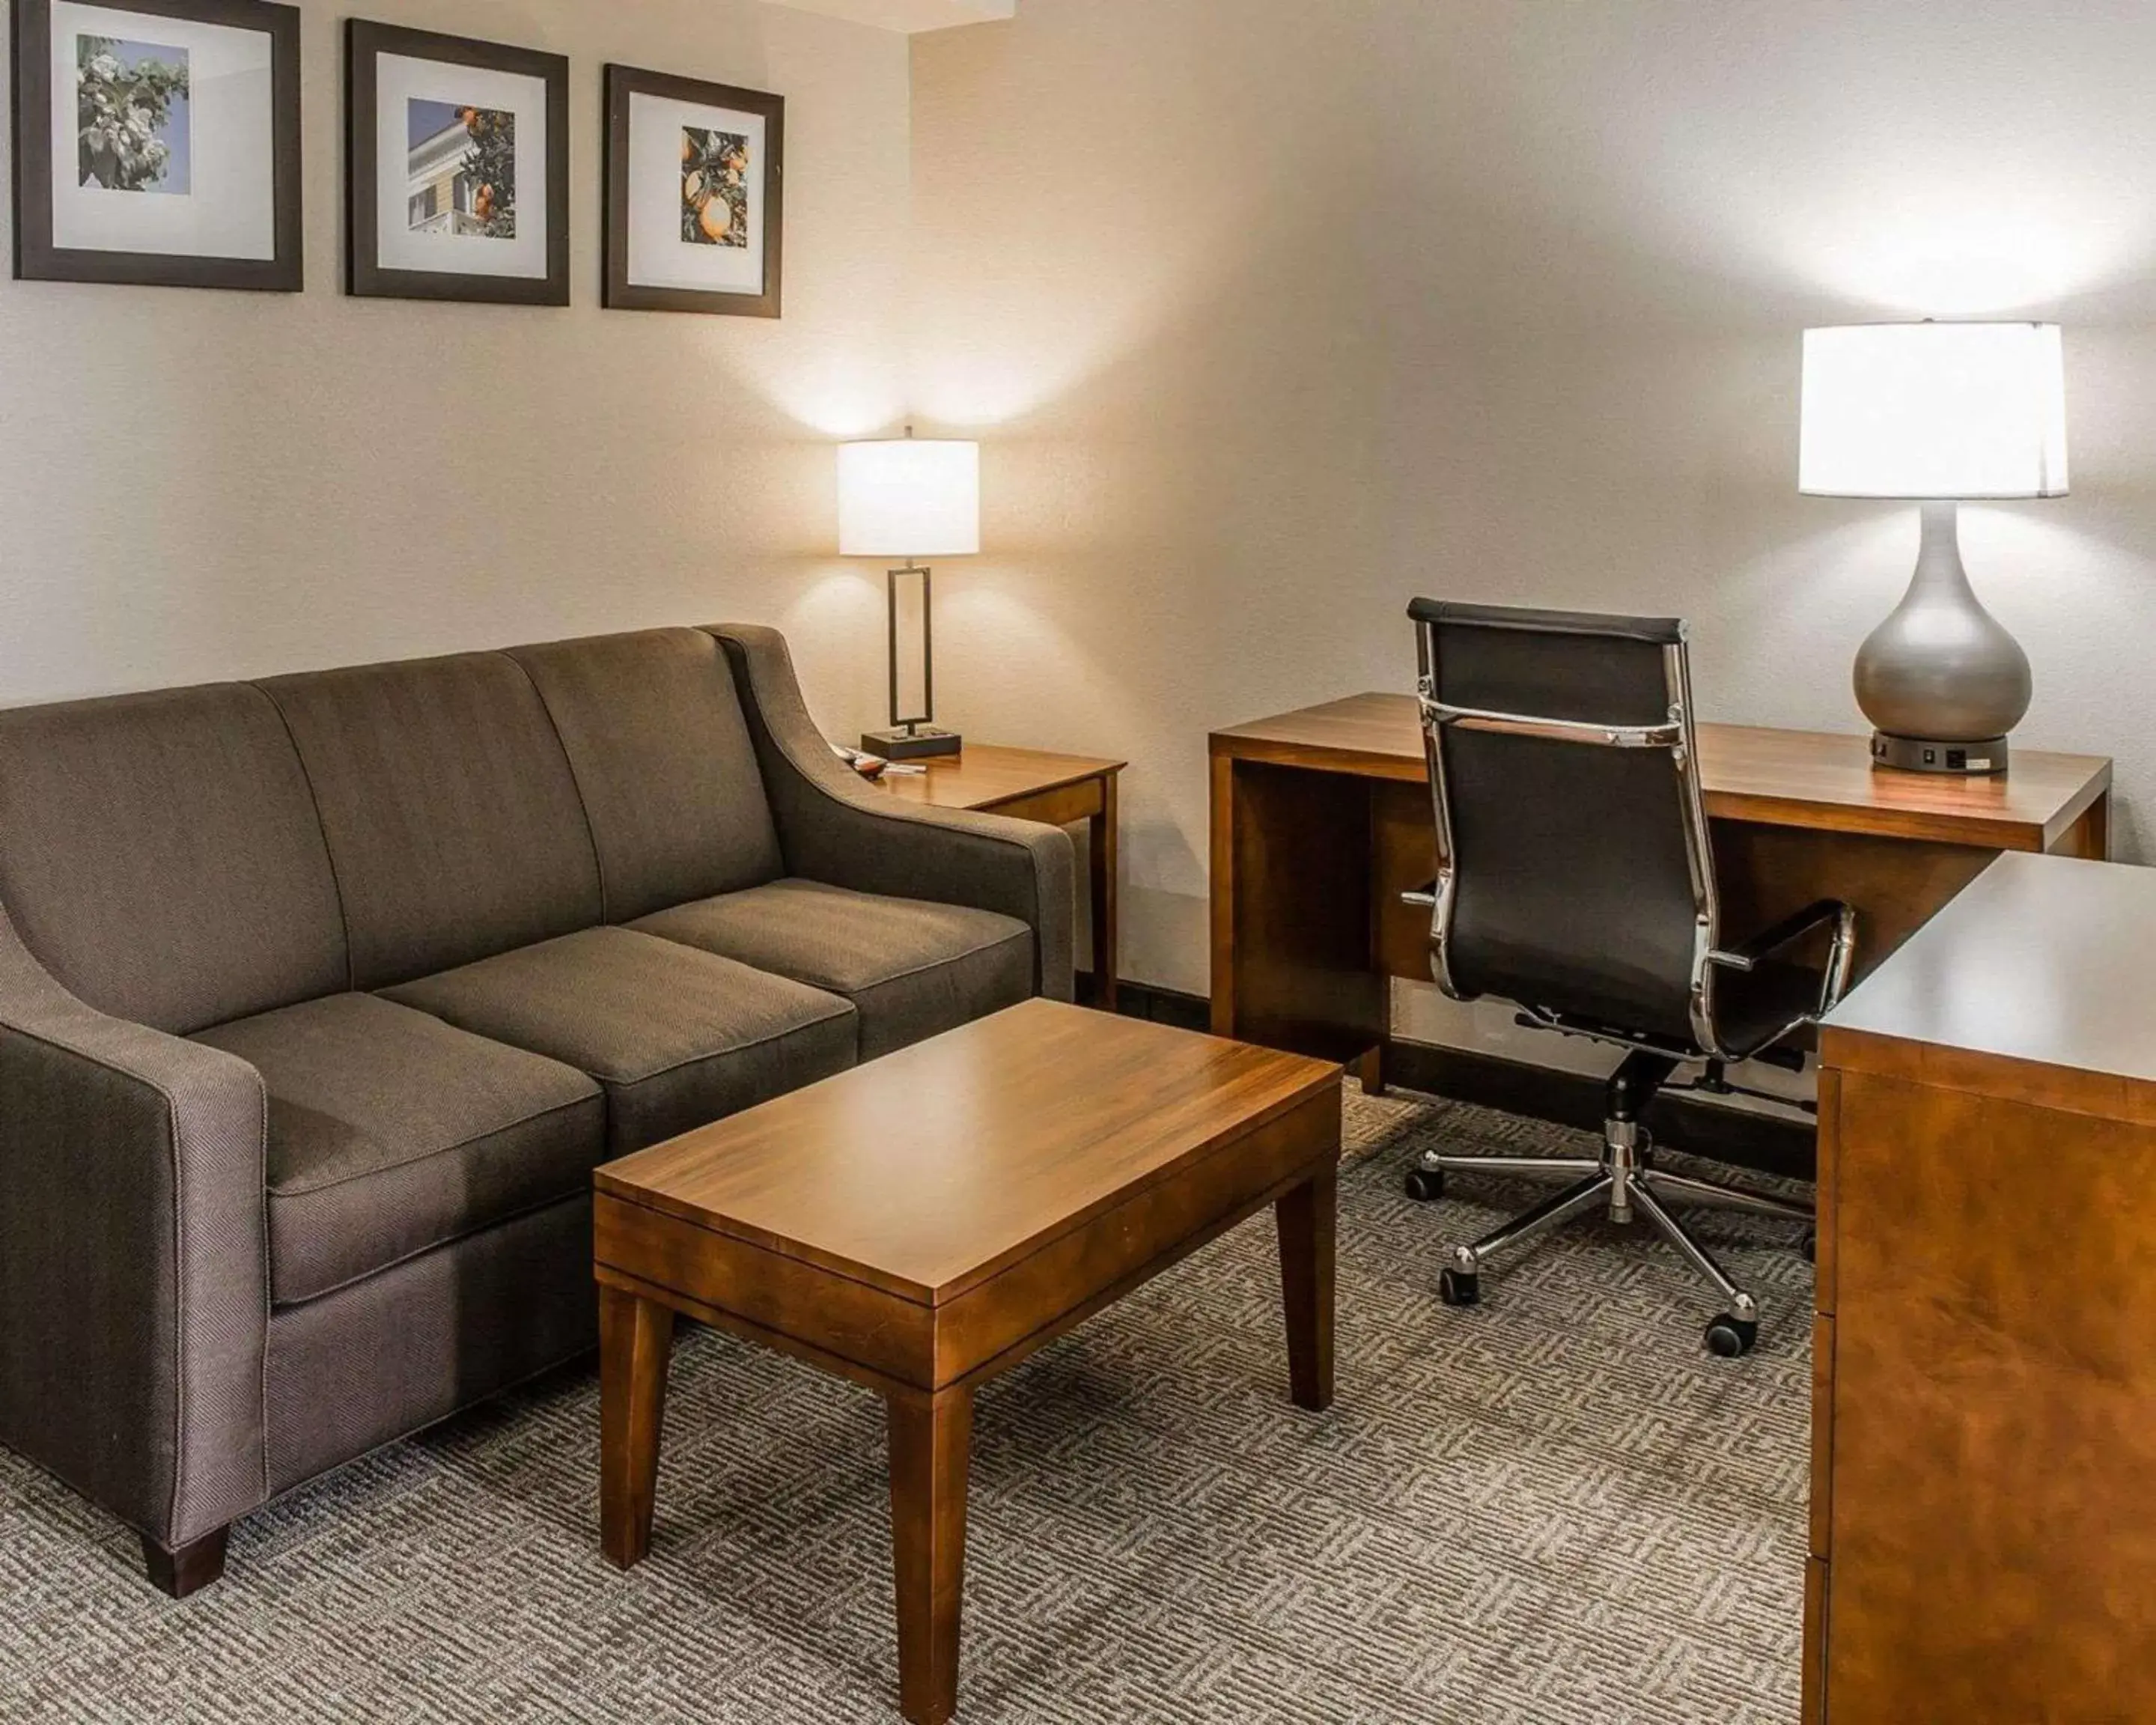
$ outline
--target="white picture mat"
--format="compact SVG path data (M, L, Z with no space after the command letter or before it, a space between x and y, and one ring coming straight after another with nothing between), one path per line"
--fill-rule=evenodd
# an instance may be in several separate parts
M545 280L548 275L547 85L544 78L383 53L377 56L377 266L384 270ZM412 232L408 223L408 103L414 99L511 112L515 116L516 236L509 239Z
M59 249L264 260L275 257L274 44L270 33L57 0L52 8L51 65L54 245ZM118 191L78 184L78 39L85 34L184 49L189 59L190 192L185 194Z
M767 121L762 115L633 92L629 105L629 131L627 280L629 285L761 295L764 290L765 208L769 164L766 153ZM682 132L687 126L735 133L749 139L747 223L749 244L742 248L691 244L680 239Z

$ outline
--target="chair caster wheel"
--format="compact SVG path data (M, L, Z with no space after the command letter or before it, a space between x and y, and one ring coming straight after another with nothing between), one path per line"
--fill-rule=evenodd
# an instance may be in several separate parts
M1816 1262L1816 1235L1815 1230L1807 1230L1799 1248L1802 1255L1808 1262Z
M1445 1304L1455 1307L1471 1307L1480 1304L1479 1276L1448 1268L1441 1272L1440 1285L1440 1296Z
M1445 1186L1445 1173L1442 1169L1418 1167L1410 1170L1405 1177L1404 1188L1406 1194L1410 1199L1422 1203L1436 1201L1443 1197Z
M1748 1353L1754 1345L1758 1331L1757 1321L1740 1320L1726 1313L1715 1318L1706 1330L1706 1344L1712 1353L1722 1358L1736 1358Z

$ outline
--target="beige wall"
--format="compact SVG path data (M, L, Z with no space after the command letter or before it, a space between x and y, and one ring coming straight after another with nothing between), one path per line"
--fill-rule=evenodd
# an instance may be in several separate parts
M350 299L341 294L341 5L304 5L307 293L292 296L0 281L0 704L669 622L749 618L791 630L817 704L836 728L874 716L881 678L880 588L834 557L832 436L882 429L902 408L898 305L907 216L907 46L901 35L741 0L380 2L367 17L561 51L571 57L574 296L567 311ZM601 65L609 59L783 92L788 98L787 311L783 321L601 311L598 306Z
M1211 726L1359 689L1409 687L1413 593L1681 613L1693 619L1702 703L1716 718L1854 730L1849 660L1907 580L1917 544L1914 508L1806 500L1794 495L1798 331L1817 321L1998 311L2060 317L2068 326L2074 495L2061 503L1970 510L1964 545L1979 590L2030 649L2039 690L2021 741L2118 756L2125 847L2149 854L2156 752L2156 226L2147 165L2156 159L2156 9L2132 0L1025 0L1014 23L915 39L913 396L927 422L984 439L988 554L939 588L939 683L951 718L987 737L1128 755L1127 972L1180 988L1205 988L1204 736Z
M1204 733L1214 725L1363 687L1405 687L1413 593L1683 611L1695 621L1702 699L1714 716L1854 728L1846 665L1913 559L1913 511L1794 495L1796 331L1828 319L2004 311L2067 322L2076 494L2063 503L1970 511L1964 540L1979 588L2031 649L2039 693L2022 740L2119 756L2123 847L2148 854L2156 683L2140 666L2155 632L2156 207L2146 195L2156 13L2143 4L1683 0L1028 0L1015 21L912 38L906 37L746 0L386 2L370 16L552 48L573 58L575 307L564 311L348 300L341 294L341 14L325 3L305 10L309 293L288 297L0 282L0 701L10 702L701 617L746 616L788 629L825 727L840 736L880 715L882 603L878 571L833 559L831 441L918 420L985 439L989 554L943 572L937 638L944 717L983 737L1128 755L1126 972L1192 991L1205 988ZM598 310L598 66L610 57L784 91L789 100L788 316L779 324Z

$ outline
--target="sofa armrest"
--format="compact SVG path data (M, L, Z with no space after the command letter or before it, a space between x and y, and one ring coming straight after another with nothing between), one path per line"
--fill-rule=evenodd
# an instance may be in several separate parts
M172 1550L218 1529L268 1497L263 1383L269 1304L265 1182L266 1095L259 1073L239 1058L94 1010L44 971L0 909L0 1440Z
M709 629L727 653L741 689L788 867L798 876L862 891L963 905L999 912L1026 922L1034 932L1037 990L1046 998L1069 1001L1073 993L1074 850L1067 834L1058 829L1003 817L906 804L861 778L836 757L808 713L783 638L773 629L749 625L719 625Z

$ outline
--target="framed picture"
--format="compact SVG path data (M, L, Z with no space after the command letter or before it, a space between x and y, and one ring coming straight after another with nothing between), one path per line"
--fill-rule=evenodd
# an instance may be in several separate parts
M781 96L611 64L606 69L606 186L604 304L610 308L778 317L781 315L784 100Z
M260 0L133 0L124 7L58 0L17 0L13 11L15 274L18 279L294 291L303 288L299 10Z
M560 305L569 305L568 71L565 57L353 19L347 33L347 291L357 295Z

